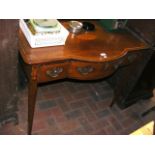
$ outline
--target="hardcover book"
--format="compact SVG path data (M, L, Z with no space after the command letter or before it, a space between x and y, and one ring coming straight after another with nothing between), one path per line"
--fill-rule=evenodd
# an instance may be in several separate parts
M47 33L56 32L60 32L61 28L59 23L58 20L54 19L31 19L27 21L30 23L28 24L32 26L36 33L42 33L49 32Z
M32 25L29 20L25 20L21 19L19 22L19 25L27 40L32 48L43 47L52 46L65 45L66 40L69 34L68 30L59 22L56 24L60 25L55 29L52 29L52 31L49 31L49 28L48 31L43 31L43 27L42 30L42 32L37 32L35 28Z

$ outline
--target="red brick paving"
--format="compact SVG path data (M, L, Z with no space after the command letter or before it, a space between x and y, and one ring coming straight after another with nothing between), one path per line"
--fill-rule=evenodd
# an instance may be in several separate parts
M75 135L108 135L129 134L141 126L155 118L155 114L151 113L144 118L142 118L140 114L148 108L154 105L155 102L151 100L142 100L124 110L119 109L115 104L111 109L109 106L113 96L113 92L109 85L105 81L89 82L63 81L55 82L48 85L43 85L39 87L36 105L34 119L32 134L47 135L53 135L58 134L62 135L66 134ZM0 127L0 134L2 135L9 134L7 135L16 134L27 134L26 130L27 128L27 89L25 89L19 93L20 99L18 110L19 124L17 125L10 123Z

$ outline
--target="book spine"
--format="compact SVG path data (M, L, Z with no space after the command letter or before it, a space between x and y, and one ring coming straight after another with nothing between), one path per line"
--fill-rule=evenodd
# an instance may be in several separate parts
M19 25L26 38L29 43L31 47L33 46L34 42L32 38L32 35L29 29L23 19L22 18L19 22Z

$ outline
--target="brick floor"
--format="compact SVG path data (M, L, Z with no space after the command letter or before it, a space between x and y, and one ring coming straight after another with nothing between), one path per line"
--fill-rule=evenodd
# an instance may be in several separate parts
M111 108L109 106L113 96L113 92L109 85L105 81L89 82L65 81L58 81L60 82L55 82L48 85L43 85L39 87L35 111L33 127L32 134L47 135L63 134L80 135L108 135L129 134L155 118L155 114L151 113L145 117L143 119L140 114L147 109L155 104L155 100L152 99L139 101L135 104L126 109L122 110L115 105ZM10 123L0 127L0 134L26 134L27 122L27 88L19 93L20 99L18 110L19 124L17 125Z

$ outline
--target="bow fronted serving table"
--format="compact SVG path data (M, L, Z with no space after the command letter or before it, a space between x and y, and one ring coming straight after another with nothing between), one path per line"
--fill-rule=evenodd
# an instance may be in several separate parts
M68 37L64 46L55 46L39 48L31 48L21 30L19 30L19 53L23 68L28 78L29 83L28 84L28 134L31 134L36 99L37 91L37 84L61 79L68 78L80 80L94 80L104 78L109 76L113 74L117 70L121 67L130 65L134 62L138 61L142 52L137 52L140 50L149 48L147 44L141 41L125 30L121 32L108 32L103 29L97 21L91 21L95 26L95 30L87 32L83 31L78 34L74 34L70 33ZM68 22L63 20L62 24L68 29ZM114 99L118 99L115 96Z

